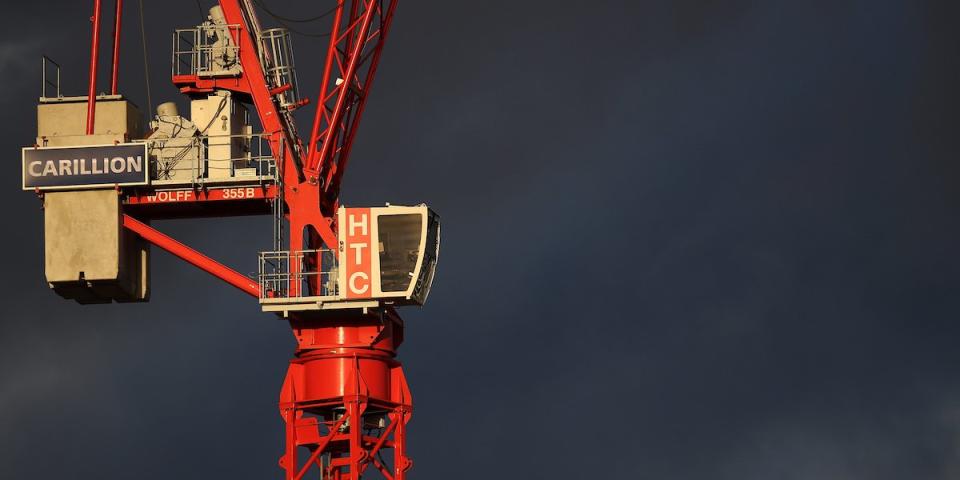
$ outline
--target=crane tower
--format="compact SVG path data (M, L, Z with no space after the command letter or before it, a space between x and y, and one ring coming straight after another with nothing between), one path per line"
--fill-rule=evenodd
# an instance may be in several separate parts
M388 479L404 480L413 463L407 454L406 434L414 403L397 355L405 329L396 307L424 304L430 292L439 253L440 218L426 205L359 208L340 205L340 187L396 7L396 0L337 0L330 14L330 36L316 98L301 95L289 30L263 27L250 0L220 0L201 24L173 31L171 81L189 100L189 112L180 112L174 102L160 104L145 123L137 106L118 89L123 0L115 0L110 93L98 93L98 65L101 46L102 0L94 0L88 94L68 97L60 93L60 66L44 56L43 91L38 106L38 131L34 144L22 149L23 189L39 195L44 207L45 277L54 293L82 304L149 301L151 248L156 246L258 299L261 310L287 320L298 344L280 391L279 410L285 426L285 445L279 464L286 480L309 478L358 480L373 470ZM257 278L246 276L150 227L151 220L203 218L237 215L272 215L274 248L259 254ZM294 111L313 107L313 124L303 137L297 130Z

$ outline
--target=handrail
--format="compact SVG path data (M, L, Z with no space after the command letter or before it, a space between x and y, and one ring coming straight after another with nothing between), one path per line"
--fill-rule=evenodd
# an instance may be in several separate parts
M173 76L186 75L200 75L215 74L230 75L239 74L239 54L240 47L235 40L235 33L240 30L240 25L219 25L205 24L191 28L175 29L173 33L171 68ZM237 64L225 69L220 66L215 65L215 52L222 51L236 59ZM219 45L209 42L208 34L212 32L216 33L224 31L228 32L228 40L225 44Z
M163 175L175 172L190 172L190 178L184 178L183 183L203 184L211 180L223 180L224 176L213 179L203 177L203 170L222 170L226 168L236 169L255 168L257 174L240 177L231 174L231 178L256 180L262 182L280 183L277 166L277 158L270 150L268 137L264 134L251 134L215 135L203 135L188 137L160 138L140 140L136 142L146 144L151 157L150 161L153 166L152 177L155 181L174 180ZM245 145L240 155L227 158L209 158L206 153L210 147L224 146L239 139Z
M47 86L55 87L57 95L56 98L62 98L61 85L61 65L46 55L42 55L42 83L41 98L49 98L47 95ZM52 64L56 70L56 83L49 81L47 77L48 63Z
M339 293L338 270L336 252L329 249L316 250L260 252L259 259L258 280L262 298L336 297ZM304 282L311 288L304 288Z

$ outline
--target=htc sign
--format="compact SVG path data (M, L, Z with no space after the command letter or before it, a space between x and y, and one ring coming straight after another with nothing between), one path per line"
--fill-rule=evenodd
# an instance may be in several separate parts
M79 189L97 187L144 185L148 184L148 158L145 144L121 144L117 145L82 147L54 148L23 148L23 190Z
M346 299L352 299L371 298L373 295L371 255L372 244L371 209L367 208L351 208L346 210L346 230L342 244L342 258L341 262L346 274Z

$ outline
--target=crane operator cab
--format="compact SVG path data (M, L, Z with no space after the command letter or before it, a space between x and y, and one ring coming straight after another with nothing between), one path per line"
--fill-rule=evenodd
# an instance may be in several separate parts
M285 314L294 311L347 309L352 308L368 309L388 305L423 305L430 293L438 258L440 239L440 217L425 205L409 207L389 206L372 208L340 208L338 212L339 244L337 251L319 250L292 252L264 252L260 254L259 278L261 295L260 302L264 311Z

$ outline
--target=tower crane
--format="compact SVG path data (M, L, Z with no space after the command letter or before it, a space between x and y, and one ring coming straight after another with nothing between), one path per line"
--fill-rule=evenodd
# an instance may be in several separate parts
M38 194L44 205L45 278L54 293L82 304L144 302L150 299L151 246L158 247L257 299L261 309L288 322L298 344L280 391L279 411L284 423L285 443L279 463L286 480L308 478L356 480L375 470L388 479L403 480L412 465L405 438L414 403L401 365L396 357L405 329L397 307L423 305L431 290L439 254L440 219L427 205L356 208L340 204L341 185L397 4L397 0L334 0L328 17L332 25L316 98L301 96L290 34L287 28L264 28L251 0L219 0L201 24L173 31L171 81L190 102L190 115L182 115L174 102L162 103L145 125L137 106L118 91L123 0L115 0L110 93L97 93L103 0L94 0L88 93L84 96L63 96L60 86L60 65L43 57L43 90L38 106L38 131L35 143L22 149L23 189ZM151 220L203 218L238 215L270 215L273 220L274 250L259 253L257 276L252 279L151 227ZM302 108L315 109L308 136L300 136L293 113Z

